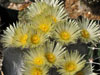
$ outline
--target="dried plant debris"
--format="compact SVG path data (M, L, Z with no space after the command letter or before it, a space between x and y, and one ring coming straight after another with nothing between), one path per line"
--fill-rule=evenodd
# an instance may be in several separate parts
M84 2L84 4L88 6L91 10L92 13L96 15L100 15L100 10L97 9L100 9L100 0L82 0L80 1Z
M82 1L89 5L96 5L100 3L100 0L80 0Z
M10 3L8 7L8 8L21 11L22 10L31 4L33 2L27 2L25 3L19 3L21 4L14 3Z
M100 9L100 0L66 0L65 5L67 6L65 6L67 10L67 12L68 12L70 17L73 18L78 18L79 16L83 16L83 17L96 20L100 20L100 10L97 9ZM90 4L89 3L89 2L94 2Z

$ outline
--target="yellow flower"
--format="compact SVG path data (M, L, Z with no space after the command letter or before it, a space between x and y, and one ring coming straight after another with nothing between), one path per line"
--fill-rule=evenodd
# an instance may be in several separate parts
M32 27L30 30L29 37L30 41L29 39L28 44L30 48L34 48L42 45L47 41L48 35L45 34L37 30L34 30Z
M66 11L63 6L61 7L48 7L48 8L44 10L43 14L48 18L51 18L53 21L53 23L57 23L58 22L66 19L67 15Z
M27 25L23 25L25 24L18 23L18 25L15 31L15 34L13 38L14 38L13 42L13 46L16 47L20 47L21 46L23 48L27 48L28 46L28 41L27 43L29 36L29 32L28 34L29 30L29 26Z
M40 1L45 3L50 6L48 7L50 8L46 8L48 9L43 11L47 11L45 12L48 14L48 18L50 15L54 20L54 22L60 21L64 19L65 19L66 15L67 17L66 9L65 9L63 1L57 0L40 0Z
M29 20L35 19L34 18L34 17L41 14L41 12L42 14L44 10L49 7L45 2L41 2L37 0L38 1L36 1L33 3L28 7L27 16Z
M55 29L52 27L55 27L51 24L53 23L51 18L49 17L47 18L43 15L39 15L35 17L34 18L32 22L32 25L31 25L33 29L35 29L39 31L44 34L49 35L47 36L51 36L52 33L51 32Z
M90 35L88 31L84 29L81 31L82 38L83 37L88 39L89 37L90 39Z
M54 22L56 23L58 21L56 17L52 16L51 16Z
M33 70L32 75L42 75L42 70L38 68L33 68Z
M72 54L72 51L69 55L68 51L65 56L65 60L61 65L61 69L58 70L58 72L62 75L74 75L74 74L82 69L83 69L84 65L85 67L85 62L87 61L83 60L82 60L84 56L80 56L78 52L76 51L74 52Z
M52 53L48 53L45 55L48 61L48 62L53 63L56 61L56 58L54 54Z
M77 68L77 64L75 63L72 62L74 61L69 61L71 62L67 62L65 65L65 68L67 72L71 72L75 70Z
M12 47L13 46L13 42L14 38L13 38L15 34L15 31L17 27L16 27L14 23L13 25L10 25L9 28L8 26L6 30L4 30L4 34L2 35L1 42L2 42L4 47Z
M60 36L63 40L69 40L70 38L70 34L67 32L62 32L61 31Z
M60 22L59 21L55 27L55 30L54 35L53 35L55 40L63 44L67 44L67 45L71 43L75 43L79 36L80 30L76 22L71 20L67 21L69 20L65 20L65 21Z
M66 15L67 17L66 8L65 10L64 6L63 2L62 2L58 0L37 0L29 6L28 9L27 15L28 19L33 20L35 16L40 15L40 14L45 16L49 18L51 17L55 23L56 22L60 21L64 19L65 19Z
M99 35L100 31L98 23L97 25L96 22L92 21L94 20L91 21L87 19L82 19L82 21L79 21L78 24L81 30L80 34L81 34L80 40L81 38L82 42L86 43L90 43L91 42L93 44L97 43L99 40L100 33Z
M5 32L4 30L4 36L3 34L2 42L4 43L4 47L10 47L8 46L13 47L24 47L22 48L27 47L28 33L28 26L21 23L17 23L15 27L15 23L12 27L10 24L10 28L9 26Z
M40 65L44 64L44 57L39 56L35 58L34 57L33 63L36 65Z
M19 41L24 45L25 45L28 38L28 36L29 35L26 34L22 35Z
M41 67L37 67L33 65L32 65L29 64L24 66L25 68L23 72L23 75L47 75L49 69L47 69L49 68L45 66Z
M46 24L40 24L39 29L44 32L48 32L49 28L50 27Z
M45 45L44 43L45 56L48 62L48 66L50 67L54 66L59 67L59 66L63 61L64 59L63 58L66 51L64 51L65 47L64 49L61 44L57 43L56 45L55 42L52 42L48 41L48 43L47 41Z
M40 39L40 37L36 34L34 34L31 38L32 43L35 44L39 43Z
M90 65L88 65L86 66L80 71L75 74L76 75L92 75L93 73L93 66L92 69Z
M32 49L27 53L25 53L25 57L24 62L26 65L29 64L31 64L35 66L44 66L46 64L46 60L45 55L43 50L44 49L40 47L38 48Z

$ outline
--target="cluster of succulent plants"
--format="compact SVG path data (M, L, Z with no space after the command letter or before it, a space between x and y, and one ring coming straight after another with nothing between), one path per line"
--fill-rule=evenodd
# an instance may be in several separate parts
M93 47L94 46L98 43L99 43L100 37L100 26L96 22L92 20L84 19L77 21L70 19L67 15L67 11L65 10L63 2L61 2L58 0L37 0L28 7L24 16L24 18L15 24L11 25L5 30L3 35L2 36L1 42L2 42L4 47L7 48L11 47L20 48L24 51L24 49L28 51L26 52L25 50L24 55L23 64L25 64L21 67L22 69L22 74L25 75L48 75L49 70L53 67L57 68L57 72L62 75L92 75L93 73L93 67L91 63L86 63L89 61L83 57L85 57L85 55L81 55L78 51L79 50L71 51L70 52L65 48L69 45L71 44L75 44L79 41L77 40L81 40L81 42L86 44L90 43Z

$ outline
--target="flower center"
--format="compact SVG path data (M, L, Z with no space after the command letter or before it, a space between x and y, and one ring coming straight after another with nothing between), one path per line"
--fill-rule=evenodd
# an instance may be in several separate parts
M39 43L40 39L38 35L34 35L31 37L31 41L34 45L35 44Z
M52 16L53 21L56 22L57 22L57 21L56 17Z
M39 65L43 65L44 63L44 58L42 57L37 57L35 58L34 58L33 62L35 63L33 64Z
M62 32L61 31L60 36L63 40L69 40L71 36L70 35L68 32Z
M33 75L42 75L42 71L40 69L36 68L34 68L32 74Z
M56 59L56 58L53 53L47 53L46 56L47 60L49 61L47 62L54 63Z
M44 32L48 32L49 30L49 26L45 24L41 24L39 28L41 29L39 30L42 30Z
M77 75L83 75L85 74L81 71L77 73L75 74Z
M89 38L90 36L89 32L87 30L83 29L81 32L81 35L85 38Z
M28 38L27 34L23 34L25 35L21 36L20 41L23 45L25 45Z
M67 64L66 62L65 68L67 72L70 72L75 71L77 65L73 62L68 62Z

